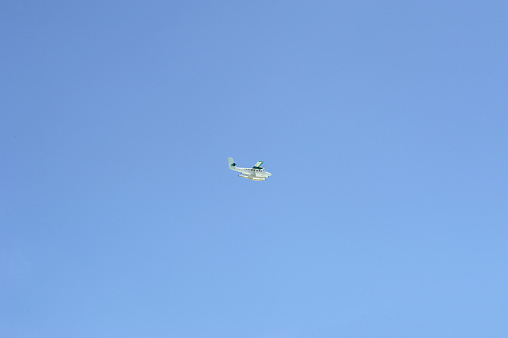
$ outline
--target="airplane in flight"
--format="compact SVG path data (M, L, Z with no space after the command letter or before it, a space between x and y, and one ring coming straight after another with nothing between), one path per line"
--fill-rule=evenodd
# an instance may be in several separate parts
M264 161L259 161L251 168L241 168L237 167L235 162L234 162L233 158L229 157L228 159L229 169L242 173L237 176L255 181L263 181L267 178L273 174L265 171L263 167L261 167Z

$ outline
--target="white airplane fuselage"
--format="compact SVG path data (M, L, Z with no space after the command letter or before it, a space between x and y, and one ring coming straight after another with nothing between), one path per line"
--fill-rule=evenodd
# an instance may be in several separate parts
M263 181L267 179L268 177L272 175L272 174L266 171L261 167L245 168L236 167L236 165L231 158L229 161L229 168L240 173L241 174L237 176L244 178L255 181ZM263 162L258 162L261 163Z
M259 181L266 180L270 175L271 177L271 173L267 172L263 169L245 168L235 168L234 170L241 173L241 174L237 176L255 181Z

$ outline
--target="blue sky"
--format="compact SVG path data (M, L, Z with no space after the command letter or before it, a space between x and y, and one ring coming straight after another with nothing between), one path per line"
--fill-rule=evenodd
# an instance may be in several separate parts
M5 1L0 4L0 55L0 337L498 337L508 337L508 196L507 3L501 1L91 1L81 4L58 1ZM262 159L273 176L264 182L246 181L227 169L227 156L234 157L239 166L249 166Z

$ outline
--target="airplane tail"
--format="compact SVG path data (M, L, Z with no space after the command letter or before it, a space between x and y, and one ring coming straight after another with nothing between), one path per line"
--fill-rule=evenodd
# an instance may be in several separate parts
M232 157L228 157L228 161L229 167L230 169L234 169L235 166L236 168L236 163L234 163L234 161Z

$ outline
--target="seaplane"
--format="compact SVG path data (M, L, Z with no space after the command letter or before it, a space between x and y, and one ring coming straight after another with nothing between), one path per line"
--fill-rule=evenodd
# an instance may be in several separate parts
M251 168L243 168L237 167L236 163L234 162L233 158L229 157L228 159L229 169L242 173L237 176L255 181L263 181L273 174L266 171L261 166L263 163L263 161L259 161Z

